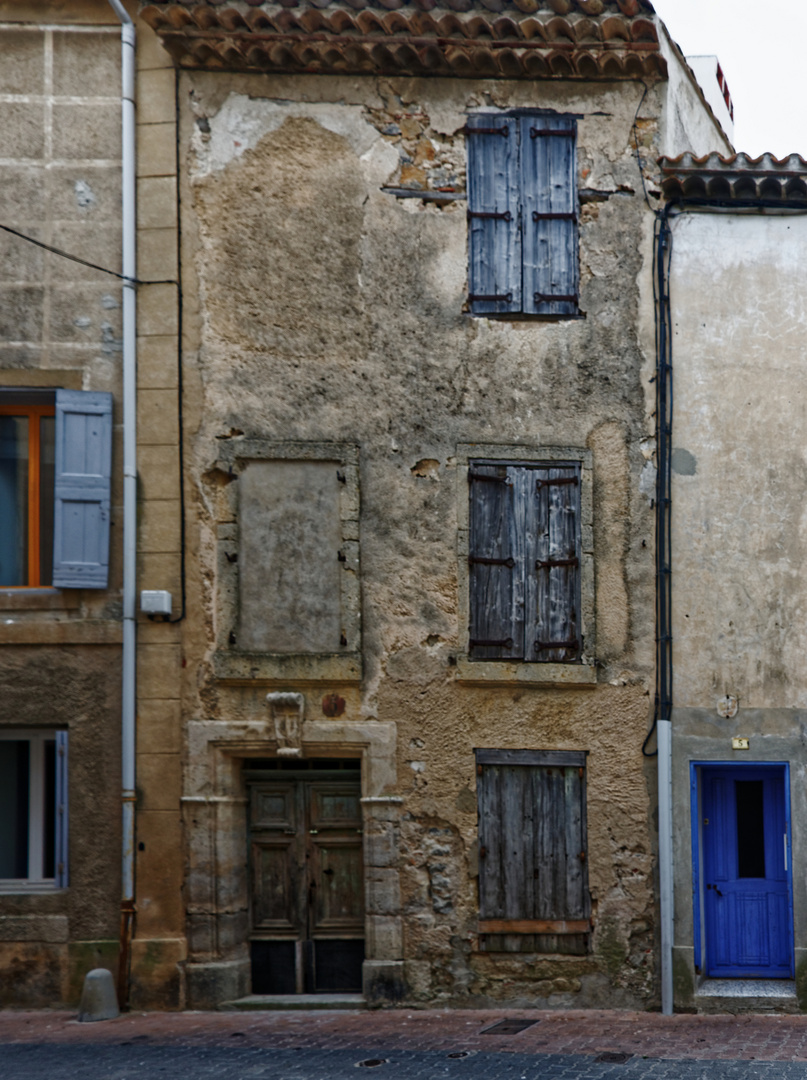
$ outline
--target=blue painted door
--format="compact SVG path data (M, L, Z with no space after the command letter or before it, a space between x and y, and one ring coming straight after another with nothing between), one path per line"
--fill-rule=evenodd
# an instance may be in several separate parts
M792 917L788 879L789 844L783 767L746 767L741 768L719 767L702 769L702 825L704 885L703 889L706 937L706 973L712 977L792 978Z

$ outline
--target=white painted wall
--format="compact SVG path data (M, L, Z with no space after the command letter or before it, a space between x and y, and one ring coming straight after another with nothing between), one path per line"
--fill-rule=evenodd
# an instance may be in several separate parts
M807 503L807 386L804 381L807 304L800 269L807 240L807 216L688 214L675 219L671 282L673 303L674 349L673 601L676 706L714 709L718 698L731 693L746 708L804 707L807 703Z
M673 157L687 150L691 151L698 157L716 150L724 155L732 154L734 150L728 133L723 130L713 112L706 105L706 98L696 79L677 46L673 43L664 27L659 25L660 48L668 64L668 81L662 85L662 92L665 96L665 107L663 111L660 138L661 153Z

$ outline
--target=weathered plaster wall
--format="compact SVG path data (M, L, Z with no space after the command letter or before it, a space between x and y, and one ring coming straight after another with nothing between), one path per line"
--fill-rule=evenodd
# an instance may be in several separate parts
M197 553L190 581L195 613L185 635L187 713L232 740L267 732L266 685L224 684L212 676L218 612L215 548L218 528L234 518L233 480L217 466L222 440L333 441L360 445L364 679L361 684L322 680L280 687L305 693L306 717L321 718L322 694L337 688L347 701L340 728L397 724L397 777L381 790L404 800L387 823L398 843L398 856L374 873L367 894L384 941L369 944L377 961L404 961L409 996L422 1001L614 1002L646 1004L655 994L652 832L648 788L654 781L639 752L648 719L652 670L652 519L649 501L638 489L648 431L642 370L652 365L652 337L640 341L640 276L646 271L649 233L632 142L632 123L642 88L632 84L590 86L187 74L181 80L185 276L191 301L185 343L190 412L189 482ZM466 647L457 615L457 505L468 493L457 481L456 448L466 442L589 448L593 453L599 685L585 690L465 685L456 679L455 656ZM580 113L580 186L609 193L583 205L581 223L582 320L554 323L494 321L463 315L466 285L466 206L397 199L381 191L384 184L465 189L463 123L468 108L490 105L548 107ZM546 958L477 952L475 745L589 749L589 870L596 926L592 956ZM213 774L200 790L191 747L184 790L196 800L233 794ZM644 107L648 146L656 147L658 103L652 89ZM200 996L210 993L214 955L200 950ZM244 939L219 958L243 967ZM229 859L243 866L245 851L229 851ZM204 835L227 835L205 824Z
M675 299L674 356L676 387L673 481L674 632L676 637L675 701L680 706L711 707L726 693L738 698L741 708L803 708L807 702L803 663L807 641L802 567L807 554L803 520L805 393L802 387L804 298L798 282L798 266L807 231L804 217L688 215L674 221L672 288Z
M660 46L668 66L668 80L665 85L665 106L661 128L660 153L673 157L685 151L690 151L698 157L716 150L725 156L733 153L732 144L708 104L702 90L676 44L672 42L665 27L659 33Z

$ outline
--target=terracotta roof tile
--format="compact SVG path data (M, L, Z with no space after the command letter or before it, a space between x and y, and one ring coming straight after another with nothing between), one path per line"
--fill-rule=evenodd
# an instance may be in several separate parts
M803 207L807 200L807 160L796 153L780 160L768 152L753 159L742 152L725 158L715 152L701 157L685 152L674 158L664 157L659 159L662 176L662 189L667 200L688 201L707 199L734 202L764 199Z
M179 66L286 72L352 73L518 78L649 78L666 76L666 66L660 51L654 9L649 0L277 0L273 2L213 0L156 0L140 7L141 17L157 32Z

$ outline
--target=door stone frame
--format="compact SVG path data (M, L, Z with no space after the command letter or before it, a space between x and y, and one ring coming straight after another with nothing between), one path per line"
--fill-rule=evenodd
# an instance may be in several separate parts
M261 720L233 721L193 720L187 725L188 753L181 801L186 841L185 903L188 956L186 971L188 1008L205 1010L250 993L247 803L246 785L241 764L245 757L275 757L279 748L274 727L268 716ZM365 902L365 959L363 967L363 992L369 1003L400 1000L405 995L398 848L399 822L403 797L393 793L396 786L396 724L378 721L307 720L302 722L301 759L353 757L361 758L361 804L363 809Z

